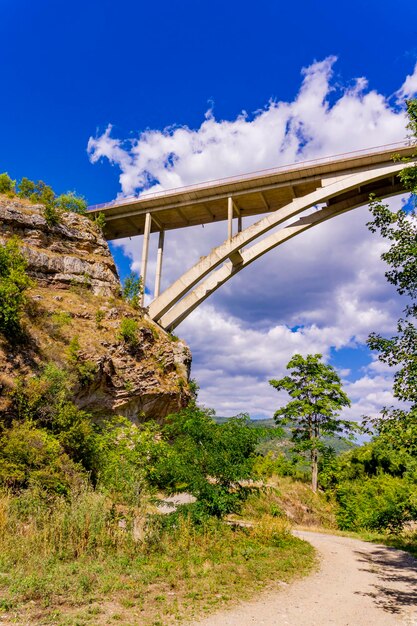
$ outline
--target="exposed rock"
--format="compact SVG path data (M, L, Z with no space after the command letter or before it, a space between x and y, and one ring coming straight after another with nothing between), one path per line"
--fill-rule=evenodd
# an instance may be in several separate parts
M95 294L118 296L120 292L120 284L115 265L106 241L91 220L74 213L64 213L60 224L50 227L43 216L43 205L32 205L19 199L11 199L1 196L0 205L0 243L15 234L22 242L22 249L29 262L28 272L39 284L61 288L76 284L88 285Z
M10 199L0 195L0 244L12 236L18 236L22 243L22 251L28 259L28 271L35 280L37 286L29 291L29 306L23 322L27 333L27 343L23 346L12 345L0 336L0 412L7 403L7 389L11 387L18 376L29 376L38 374L47 362L54 362L59 366L70 370L68 355L70 341L76 337L80 348L77 355L79 365L89 364L93 373L87 385L78 384L74 389L74 400L80 407L97 415L122 415L136 422L152 418L160 421L186 404L190 396L188 385L191 357L188 347L181 341L174 341L159 327L147 318L144 311L137 311L120 298L120 285L115 266L106 242L88 218L70 213L64 214L62 224L50 228L42 216L42 207L17 199ZM137 321L137 344L131 347L120 339L119 328L122 318L131 318ZM97 314L99 310L104 313L97 322Z

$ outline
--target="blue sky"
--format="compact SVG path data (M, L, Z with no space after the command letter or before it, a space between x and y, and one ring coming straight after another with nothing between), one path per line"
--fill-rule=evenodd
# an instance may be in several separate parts
M108 201L121 192L140 191L137 182L146 170L164 187L277 164L292 155L282 148L265 150L263 140L285 123L287 140L303 131L304 155L320 155L374 145L401 138L404 121L399 91L409 75L403 95L412 95L417 80L414 70L417 58L417 4L412 2L362 1L283 3L263 0L202 3L198 0L146 2L100 0L79 2L1 0L0 53L2 70L0 108L0 171L8 171L13 178L43 179L59 193L73 188L93 203ZM267 379L279 376L294 350L321 350L340 370L354 401L353 416L375 411L389 400L390 373L380 369L363 345L369 330L389 332L402 305L384 282L382 265L378 260L382 244L366 234L366 210L360 210L289 247L272 253L269 261L260 261L222 289L177 330L188 341L194 356L194 375L200 380L202 400L222 414L248 410L255 415L272 414L280 398L268 388ZM168 238L165 282L217 241L220 231L197 232L200 246L194 246L195 234ZM131 240L114 249L121 273L138 266L141 240ZM166 149L179 154L177 168L168 172ZM156 161L143 158L152 142L158 152ZM216 143L222 158L213 158L212 143ZM266 285L273 287L274 297L265 299ZM122 150L123 163L115 157L115 148ZM237 151L233 144L236 134L242 138ZM285 274L276 271L284 263L289 267ZM186 126L186 144L178 131ZM197 143L202 155L197 162Z

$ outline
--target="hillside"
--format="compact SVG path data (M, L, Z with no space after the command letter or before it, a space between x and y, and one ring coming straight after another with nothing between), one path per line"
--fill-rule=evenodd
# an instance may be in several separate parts
M27 272L33 280L23 318L24 341L12 344L0 336L0 411L7 411L8 394L20 378L38 374L47 363L52 363L61 368L83 372L74 386L74 400L79 407L101 415L122 415L134 421L150 418L161 420L168 414L185 405L189 397L188 382L191 355L185 344L172 338L147 318L145 310L137 310L121 298L121 289L116 268L107 244L100 231L87 217L73 213L63 213L59 225L49 226L43 214L43 207L15 197L0 196L0 243L5 243L14 237L18 238L19 246L28 263ZM133 320L136 336L133 342L125 342L119 333L123 320Z

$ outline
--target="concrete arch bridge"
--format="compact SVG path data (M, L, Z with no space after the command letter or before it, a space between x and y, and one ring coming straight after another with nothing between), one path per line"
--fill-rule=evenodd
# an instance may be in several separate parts
M149 307L149 316L167 330L172 330L211 294L233 276L270 250L301 233L329 219L367 203L371 192L382 198L404 193L397 175L404 166L403 162L393 162L393 153L410 158L415 148L404 142L320 159L166 191L146 194L142 196L90 207L93 213L104 213L106 220L105 235L108 241L143 234L141 276L145 285L146 279L150 232L159 232L154 298ZM225 240L198 261L164 291L160 293L165 231L220 221L226 222ZM262 215L256 223L243 228L244 217Z

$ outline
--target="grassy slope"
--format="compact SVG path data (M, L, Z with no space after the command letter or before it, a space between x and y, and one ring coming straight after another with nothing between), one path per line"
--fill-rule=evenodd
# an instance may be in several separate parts
M63 503L47 518L29 508L29 515L24 516L14 508L16 504L5 496L0 501L0 607L2 623L76 625L120 623L144 626L174 624L240 599L249 597L266 586L307 573L314 563L314 552L310 545L291 536L286 522L273 517L259 507L256 513L257 524L252 528L233 527L225 523L213 522L199 531L186 520L179 523L174 530L156 531L155 540L144 543L132 540L129 523L125 527L112 513L110 504L98 493L87 493L70 505Z

